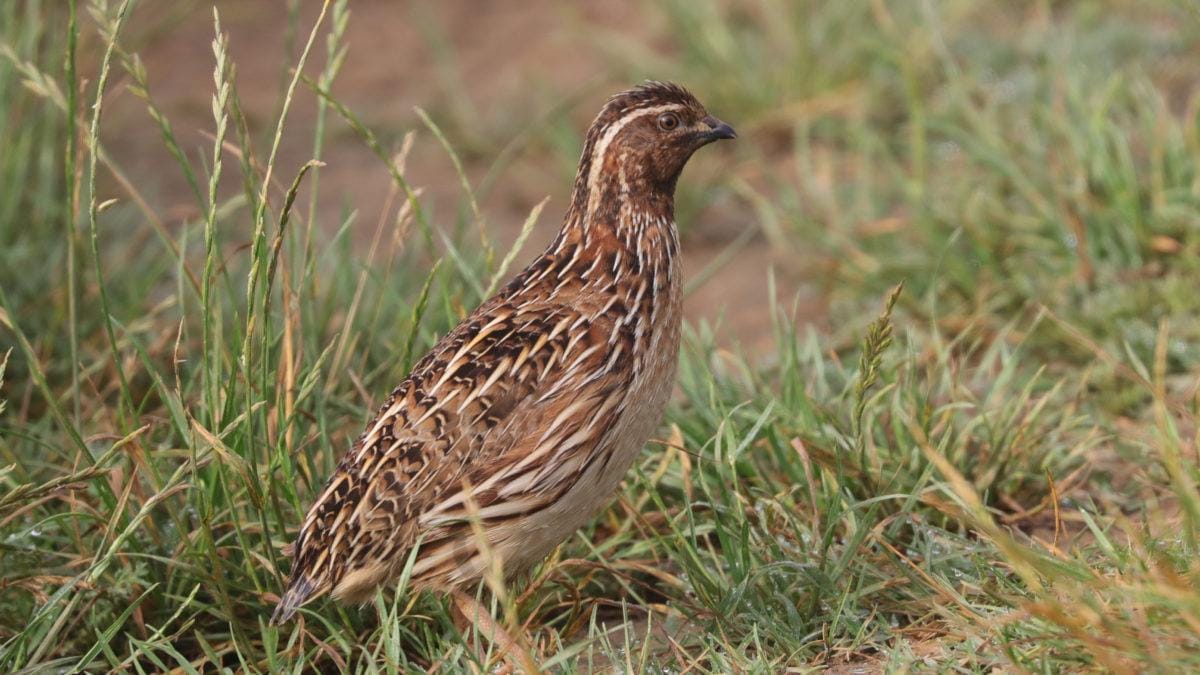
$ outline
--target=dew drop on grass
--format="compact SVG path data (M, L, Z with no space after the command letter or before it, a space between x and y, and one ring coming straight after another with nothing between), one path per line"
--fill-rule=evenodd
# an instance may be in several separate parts
M1005 78L996 83L993 89L997 102L1009 102L1016 98L1019 88L1017 82L1012 78Z
M957 142L951 141L945 141L935 144L935 152L938 159L945 161L953 160L957 158L961 155L961 147Z

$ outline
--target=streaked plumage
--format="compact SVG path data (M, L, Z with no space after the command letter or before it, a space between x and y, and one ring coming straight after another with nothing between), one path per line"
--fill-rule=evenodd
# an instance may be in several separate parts
M477 514L492 554L499 557L509 577L530 567L594 515L612 495L632 461L659 422L673 384L681 327L681 285L673 201L676 178L694 150L716 139L734 137L731 127L709 116L692 95L677 85L651 82L610 98L589 129L564 226L544 254L443 338L392 393L339 466L308 513L295 543L291 580L272 621L286 621L302 603L327 592L348 602L367 600L380 585L398 576L414 545L420 544L411 581L416 588L452 589L479 580L485 564L469 519Z

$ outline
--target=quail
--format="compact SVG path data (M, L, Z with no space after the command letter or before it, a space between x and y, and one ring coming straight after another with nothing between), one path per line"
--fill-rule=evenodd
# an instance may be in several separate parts
M382 584L397 578L412 555L411 587L451 592L479 581L497 557L507 578L518 575L540 561L606 504L661 418L673 386L681 335L681 276L674 208L675 182L697 148L736 136L732 127L708 114L696 98L680 85L652 81L612 96L589 127L563 226L545 252L441 339L394 390L344 457L308 512L293 546L290 580L271 622L287 622L302 604L327 594L343 602L366 602Z

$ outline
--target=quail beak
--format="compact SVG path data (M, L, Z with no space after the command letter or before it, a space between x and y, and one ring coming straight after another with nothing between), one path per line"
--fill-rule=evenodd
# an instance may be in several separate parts
M701 122L710 129L702 133L702 137L708 142L723 139L734 139L738 136L732 127L726 123L710 115L703 118Z

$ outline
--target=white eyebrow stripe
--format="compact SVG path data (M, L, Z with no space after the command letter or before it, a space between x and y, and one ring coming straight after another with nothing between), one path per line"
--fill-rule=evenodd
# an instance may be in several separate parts
M674 110L681 110L685 107L676 103L667 104L636 109L615 121L606 129L604 135L600 138L592 152L587 187L589 197L586 216L589 220L597 206L599 198L599 191L595 189L603 166L603 159L608 150L609 146L619 132L630 123L644 116Z

